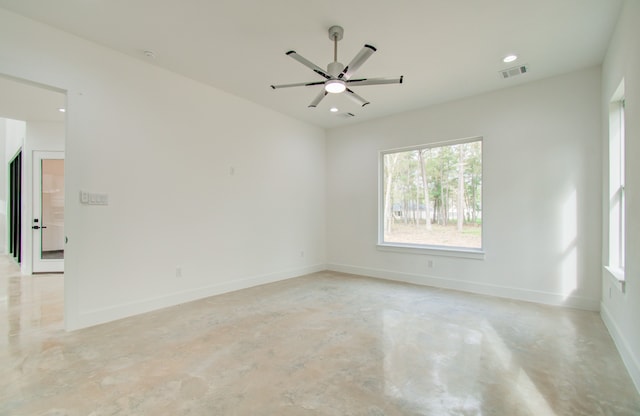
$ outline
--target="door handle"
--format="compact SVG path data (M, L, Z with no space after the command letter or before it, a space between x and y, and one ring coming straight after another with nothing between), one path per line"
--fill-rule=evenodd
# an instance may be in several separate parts
M43 229L47 228L48 227L44 226L41 227L37 225L35 225L31 227L33 228L31 229L37 230L42 228Z

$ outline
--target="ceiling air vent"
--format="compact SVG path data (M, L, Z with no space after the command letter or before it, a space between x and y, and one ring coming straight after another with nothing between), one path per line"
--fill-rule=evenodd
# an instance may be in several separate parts
M523 74L527 73L528 69L526 65L522 65L518 66L499 71L503 79L509 78Z

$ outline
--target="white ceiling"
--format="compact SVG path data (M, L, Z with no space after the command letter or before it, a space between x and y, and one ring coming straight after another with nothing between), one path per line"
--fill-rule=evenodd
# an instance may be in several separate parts
M0 6L221 89L299 119L324 127L333 127L406 111L601 64L621 6L621 0L352 0L314 2L302 0L20 0L0 0ZM342 95L329 95L315 110L306 106L318 94L319 86L272 90L269 85L322 80L319 76L284 54L291 49L323 68L333 59L333 46L326 32L333 25L341 25L346 31L338 46L338 60L346 65L366 42L379 49L360 69L356 77L379 77L404 75L404 85L362 86L353 90L370 101L371 105L361 108ZM529 74L502 80L497 71L517 64L529 64ZM328 112L330 105L357 115L345 120ZM502 57L516 52L521 58L513 64L503 64ZM156 59L145 58L144 50L154 50Z
M65 122L65 114L59 111L60 108L65 108L66 97L64 93L40 86L35 84L29 83L4 76L0 76L0 118L4 118L27 121Z

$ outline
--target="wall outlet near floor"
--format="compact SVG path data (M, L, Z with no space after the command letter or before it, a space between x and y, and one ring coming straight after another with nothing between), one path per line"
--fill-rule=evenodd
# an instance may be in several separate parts
M304 251L300 251L300 257L303 258L305 257L305 253Z
M176 269L176 276L177 278L181 278L182 276L182 268L181 266L177 266Z
M428 259L427 262L427 267L430 268L430 269L434 267L434 263L433 259Z

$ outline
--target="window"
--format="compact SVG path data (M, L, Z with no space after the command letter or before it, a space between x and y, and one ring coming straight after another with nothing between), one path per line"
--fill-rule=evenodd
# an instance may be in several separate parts
M624 281L625 257L625 121L624 80L612 98L609 108L609 253L608 270L620 281Z
M426 145L408 149L384 151L381 155L381 207L379 241L382 246L394 246L439 249L456 249L480 251L482 247L482 140L477 138L442 144Z

